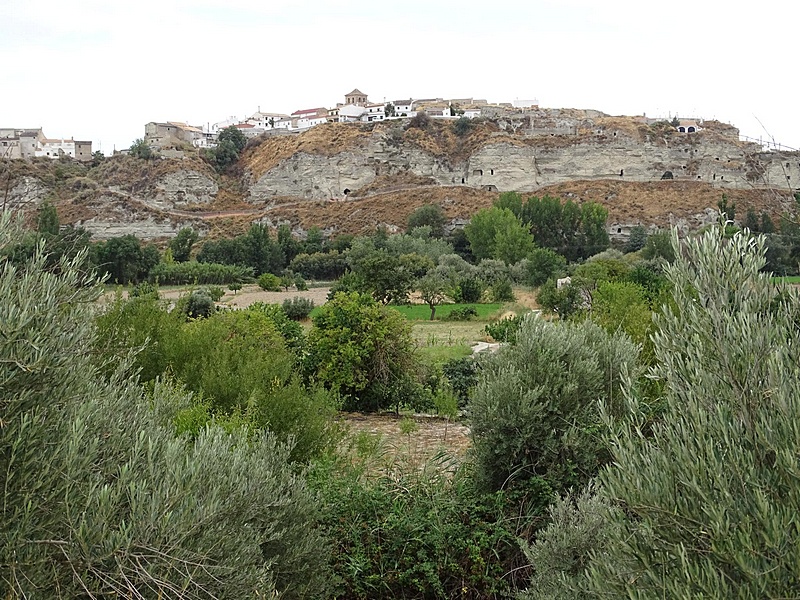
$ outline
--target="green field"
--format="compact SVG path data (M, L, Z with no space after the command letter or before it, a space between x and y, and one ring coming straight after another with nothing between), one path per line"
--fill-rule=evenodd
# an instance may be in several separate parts
M487 304L445 304L437 307L435 316L437 320L443 319L455 309L463 308L468 306L474 308L478 314L474 319L483 320L489 320L493 317L498 316L503 304L499 303L491 303ZM430 320L431 309L426 305L420 304L392 306L389 307L403 314L408 319L414 321Z
M772 277L772 281L776 283L795 284L800 284L800 276L786 276L784 277Z

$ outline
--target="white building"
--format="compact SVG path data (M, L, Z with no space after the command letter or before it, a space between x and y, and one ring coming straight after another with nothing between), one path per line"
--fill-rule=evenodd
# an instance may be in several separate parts
M61 156L75 157L75 142L71 139L45 139L35 151L35 157L48 157L55 158Z
M328 109L324 108L315 108L311 109L298 110L292 113L291 117L294 123L294 127L298 129L305 129L328 122Z
M522 109L538 108L539 104L538 99L515 99L511 105L515 108L524 108Z
M257 128L264 130L269 130L274 129L277 122L284 121L291 121L290 116L286 114L265 112L258 111L245 121Z
M369 122L376 121L381 121L385 119L385 105L381 103L370 103L365 105L366 112L362 116L362 120L365 120Z
M362 121L362 117L366 112L366 108L355 104L347 104L339 107L339 122L353 122Z
M395 116L401 117L406 116L412 116L414 100L412 99L406 99L404 100L396 100L391 103L394 105L395 112Z

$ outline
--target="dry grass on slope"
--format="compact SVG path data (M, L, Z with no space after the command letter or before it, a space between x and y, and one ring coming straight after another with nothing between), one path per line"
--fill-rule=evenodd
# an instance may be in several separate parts
M771 190L753 189L721 189L704 182L683 181L627 182L611 180L594 180L570 182L544 187L529 195L543 196L548 195L578 202L594 201L602 204L609 212L608 223L636 223L668 227L674 218L688 218L709 208L715 210L724 193L728 196L728 202L736 205L737 218L741 220L751 205L760 214L767 211L776 223L781 214L792 208Z
M466 219L482 208L490 207L499 194L470 188L434 186L376 195L365 199L340 202L321 201L302 203L275 209L267 213L273 222L284 219L290 221L293 226L299 225L306 229L315 226L325 229L330 228L338 234L362 234L372 232L380 225L394 226L404 230L409 215L423 204L438 204L442 206L448 219Z
M250 174L254 181L283 161L298 153L304 153L331 156L344 151L360 147L366 144L373 131L373 124L341 123L329 123L316 126L300 134L275 134L259 136L250 142L242 155L241 164Z

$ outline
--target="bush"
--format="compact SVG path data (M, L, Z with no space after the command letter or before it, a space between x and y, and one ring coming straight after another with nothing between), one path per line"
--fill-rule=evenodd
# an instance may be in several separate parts
M800 355L800 331L797 326L800 302L795 290L775 286L761 270L766 262L764 240L737 233L728 238L725 229L719 226L681 245L673 233L674 264L666 269L674 297L657 320L655 374L664 382L663 411L654 423L647 421L651 413L630 393L630 413L640 416L634 424L612 421L613 464L600 474L601 491L617 509L605 514L613 526L604 552L596 554L589 568L592 590L616 597L783 598L798 596L797 564L800 559L800 548L796 543L796 508L800 502L800 484L797 477L797 457L800 452L800 379L796 376Z
M471 306L464 306L452 309L447 315L443 317L443 320L448 321L468 321L473 317L477 317L478 314L476 308Z
M281 290L281 281L279 277L273 274L269 273L264 273L258 277L257 282L259 286L265 291L271 291L276 292Z
M207 289L199 289L191 292L180 300L178 304L180 309L187 317L195 319L208 317L215 312L216 307L214 301Z
M515 317L501 319L493 323L486 325L485 332L495 340L501 342L515 343L518 330L523 322L524 316L513 316Z
M427 129L430 125L430 118L426 113L421 111L416 113L414 117L409 120L408 127L411 128Z
M485 286L482 280L476 277L467 277L459 280L457 287L454 293L454 299L456 303L476 303L480 302Z
M561 277L566 271L566 258L550 249L544 248L536 248L528 255L527 274L527 284L536 287L540 286L549 279Z
M157 285L149 282L143 282L133 286L130 292L130 296L134 298L137 297L152 297L156 299L160 297Z
M219 286L215 286L207 286L203 288L208 294L214 302L218 302L223 298L225 293L223 289Z
M191 401L185 392L161 382L146 393L133 379L123 378L125 364L109 368L110 377L104 377L96 364L93 318L102 288L90 275L82 254L72 261L64 261L58 274L46 271L44 254L37 251L25 266L0 268L0 317L5 335L0 336L0 393L3 423L0 429L0 450L4 463L0 508L0 588L4 597L25 598L53 595L64 598L115 597L225 597L231 593L323 597L329 592L326 571L327 544L315 525L317 510L314 499L288 463L288 449L267 432L225 432L214 426L202 430L193 442L175 434L175 412ZM17 243L20 232L7 213L0 216L0 256L8 243ZM135 302L155 302L148 298L136 298Z
M519 518L507 518L504 495L483 495L476 493L467 476L462 471L451 477L443 473L440 464L425 469L394 473L390 476L364 477L357 468L343 465L338 469L318 470L313 477L313 485L320 490L324 528L337 543L332 563L337 582L335 597L348 598L461 598L465 600L484 598L509 597L516 571L510 560L519 553L516 538Z
M301 274L297 274L294 278L294 284L298 292L299 291L304 291L308 290L308 286L306 281Z
M458 136L462 137L466 135L471 131L473 124L471 119L467 117L462 116L453 123L453 132Z
M495 282L491 287L491 293L492 297L495 302L513 302L515 298L510 280L505 279Z
M578 324L547 322L532 315L525 317L517 334L517 344L502 347L487 361L469 406L478 479L486 489L495 490L511 486L525 486L528 480L540 478L557 492L585 484L609 458L599 432L601 404L614 412L620 402L623 372L636 379L638 348L622 334L610 335L589 320Z
M290 270L301 275L306 278L314 280L333 280L343 275L347 268L347 263L344 255L334 249L328 253L318 252L309 254L305 253L299 254L292 259L289 265Z
M379 305L370 295L356 293L337 293L334 298L324 305L313 319L313 327L309 335L307 365L310 372L327 387L345 398L345 407L351 410L374 411L414 401L414 395L421 386L412 384L418 376L418 363L415 352L416 348L408 321L396 311Z
M182 263L161 263L149 270L149 280L157 282L163 285L178 285L195 284L199 285L212 284L221 285L239 282L252 281L253 273L252 268L235 265L229 265L190 261Z
M442 370L458 400L458 405L460 409L464 409L467 405L470 392L478 382L478 378L481 368L481 359L477 356L468 356L463 358L452 359L442 365Z
M283 302L282 307L287 316L292 320L299 321L307 318L314 307L314 303L311 299L299 297L295 297L291 299L286 298Z

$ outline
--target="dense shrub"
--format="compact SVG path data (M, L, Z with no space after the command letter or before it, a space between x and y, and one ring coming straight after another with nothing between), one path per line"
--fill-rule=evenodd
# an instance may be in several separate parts
M486 495L476 493L463 472L451 477L441 472L442 465L434 465L429 469L398 473L392 476L365 477L357 468L342 465L339 470L315 473L313 485L320 489L324 518L322 524L330 537L337 540L333 562L337 583L336 596L356 599L389 598L473 599L508 596L520 571L512 561L519 553L516 537L524 520L508 517L503 493Z
M293 320L298 321L306 319L314 308L314 303L311 299L299 297L295 297L290 299L285 299L282 304L282 308L288 317Z
M525 485L528 480L540 478L558 492L566 491L569 487L584 485L607 460L607 452L599 434L601 405L606 405L613 412L621 401L622 375L637 373L638 348L622 334L610 335L590 321L577 324L547 322L532 315L525 318L517 334L516 344L502 347L486 363L469 405L477 474L484 487L494 490L510 486Z
M485 286L484 281L477 277L466 277L459 280L456 288L454 292L454 299L456 303L475 303L480 302Z
M251 281L253 276L253 269L236 265L229 265L189 261L182 263L160 263L149 271L149 280L163 285L210 284L222 285L231 283Z
M527 270L527 284L534 287L540 286L549 279L561 277L566 271L566 260L563 256L548 248L536 248L528 255Z
M617 597L790 598L800 594L797 572L800 548L796 542L796 508L800 502L796 460L800 449L800 380L796 374L800 356L800 331L797 326L800 302L795 290L778 287L761 270L765 263L764 240L737 233L730 237L721 225L681 245L673 238L675 263L665 269L674 297L658 318L654 344L657 359L654 373L664 381L663 410L654 424L635 394L629 394L631 414L638 416L636 423L613 422L613 465L601 472L601 491L619 510L609 510L603 516L613 524L604 551L595 555L589 568L592 591Z
M516 316L508 318L503 318L493 323L486 325L485 332L498 342L507 342L512 343L516 342L517 333L523 321L524 316Z
M264 273L258 277L257 282L259 286L262 289L266 291L280 291L281 287L281 281L279 277L273 274L269 273Z
M443 317L443 320L448 321L467 321L479 314L474 306L464 306L452 309L448 314Z
M202 288L189 292L178 304L178 309L184 313L187 317L195 319L200 318L206 318L210 316L214 313L216 309L214 301L207 289Z
M494 282L490 288L492 299L496 302L513 302L515 298L510 280L508 279L504 279Z
M301 274L303 277L314 280L333 280L343 275L347 268L347 263L344 255L335 250L328 252L302 253L295 256L289 264L289 267L293 272Z
M326 568L327 545L315 525L317 507L314 500L288 462L288 449L267 432L225 432L214 426L202 430L192 442L175 434L174 413L190 402L188 395L173 386L159 383L147 394L131 379L123 378L124 369L109 365L107 378L97 369L92 319L101 289L81 258L62 262L58 275L44 269L45 257L38 252L21 268L5 264L0 271L0 321L5 335L0 336L0 407L2 411L0 450L4 463L0 488L0 594L9 598L58 597L67 598L113 597L254 598L279 594L286 598L325 597L328 587ZM19 233L7 213L0 217L0 248L17 241ZM135 302L156 302L151 298L136 298Z
M458 400L458 407L463 410L466 407L469 397L470 392L477 384L482 362L479 356L468 356L449 360L442 365L442 373L447 379Z
M310 372L330 389L344 397L346 407L358 410L373 411L414 402L419 388L416 345L412 337L408 321L396 311L379 305L369 294L354 293L337 293L313 318L313 327L309 335L307 365Z

